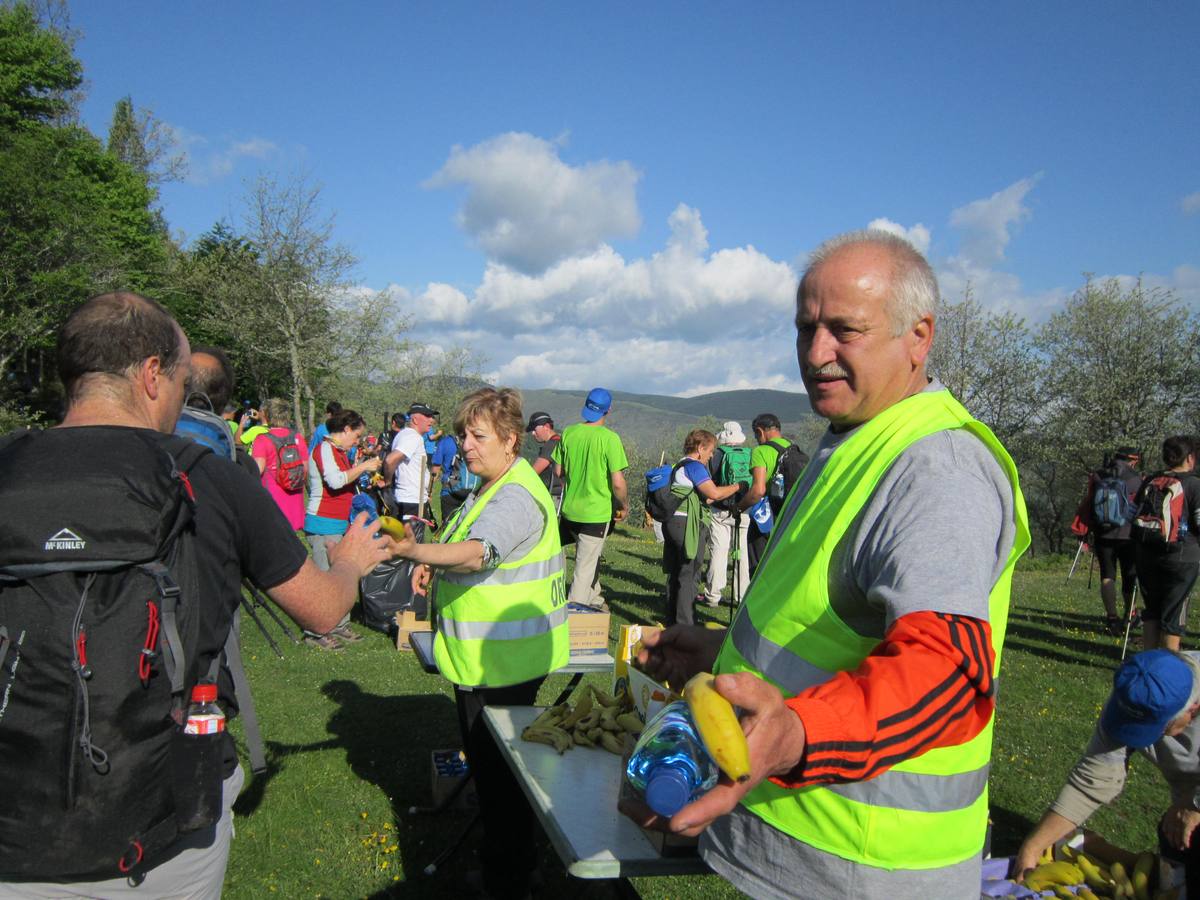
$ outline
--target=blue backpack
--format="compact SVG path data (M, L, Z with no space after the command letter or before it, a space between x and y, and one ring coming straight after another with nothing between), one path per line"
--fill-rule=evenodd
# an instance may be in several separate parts
M1114 474L1106 474L1096 482L1093 494L1093 510L1095 523L1102 528L1107 530L1119 528L1131 523L1137 514L1137 507L1130 498L1125 482Z
M450 491L451 496L458 500L463 501L482 484L481 477L469 471L465 457L456 439L455 441L456 451L450 467L453 473L449 481Z
M236 461L236 452L233 436L226 421L211 411L185 405L181 412L175 428L175 435L187 437L211 450L219 457Z

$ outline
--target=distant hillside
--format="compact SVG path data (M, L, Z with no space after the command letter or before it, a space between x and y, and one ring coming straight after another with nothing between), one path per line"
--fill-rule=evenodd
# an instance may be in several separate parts
M691 426L704 417L711 416L721 423L728 420L737 420L752 442L750 423L758 413L774 412L784 424L784 434L798 430L802 422L812 416L806 395L781 391L764 389L716 392L687 398L614 391L613 411L609 419L610 426L625 438L644 448L657 447L664 438L672 438L678 428ZM544 411L550 414L559 430L567 425L580 421L580 412L587 390L566 391L553 389L522 390L526 418L532 411Z

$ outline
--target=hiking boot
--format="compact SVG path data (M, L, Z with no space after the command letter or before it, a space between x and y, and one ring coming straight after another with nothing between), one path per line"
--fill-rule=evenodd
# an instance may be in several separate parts
M331 633L322 635L306 635L303 643L321 650L339 652L343 650L344 646L339 639Z
M1110 636L1121 637L1124 635L1124 621L1115 615L1110 615L1106 617L1104 629Z
M721 604L721 600L719 597L714 600L710 600L705 594L701 593L696 596L696 602L711 608L718 608Z
M364 640L363 636L354 631L347 623L334 628L328 633L344 643L356 643Z
M1143 623L1141 615L1139 611L1135 609L1132 613L1131 621L1130 625L1131 629L1140 629Z

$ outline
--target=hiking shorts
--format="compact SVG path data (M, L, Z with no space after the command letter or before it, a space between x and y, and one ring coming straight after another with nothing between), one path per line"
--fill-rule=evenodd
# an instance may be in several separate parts
M1134 542L1128 539L1109 540L1100 538L1096 542L1096 554L1099 566L1101 581L1114 580L1119 566L1122 585L1132 590L1137 571L1137 551Z
M1177 554L1168 553L1139 546L1137 557L1138 581L1142 589L1144 605L1143 621L1158 621L1162 632L1181 637L1186 632L1188 609L1188 597L1200 570L1200 561L1182 561Z

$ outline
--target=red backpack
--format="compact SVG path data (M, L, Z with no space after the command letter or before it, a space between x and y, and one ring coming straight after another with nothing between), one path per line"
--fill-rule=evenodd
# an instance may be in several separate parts
M277 467L275 473L276 482L282 490L288 493L297 493L302 491L306 475L304 458L296 442L298 435L291 431L285 439L267 432L266 436L275 447L277 452Z
M1178 543L1181 524L1186 514L1185 497L1180 479L1169 473L1164 472L1145 479L1138 493L1137 513L1132 522L1134 535L1144 543L1164 546Z

